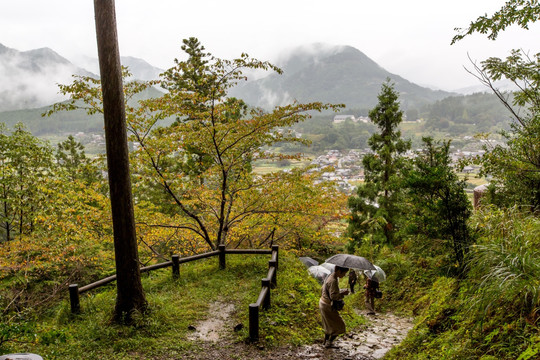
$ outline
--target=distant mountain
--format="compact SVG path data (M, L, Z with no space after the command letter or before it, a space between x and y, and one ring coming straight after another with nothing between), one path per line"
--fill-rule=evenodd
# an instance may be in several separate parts
M122 65L127 66L135 78L141 80L154 80L158 79L160 74L164 72L164 70L153 66L144 60L139 58L131 57L121 57L121 61Z
M0 43L0 111L14 110L48 105L63 99L58 93L57 83L70 83L72 74L85 75L94 75L89 72L76 66L49 48L44 48L21 52L4 46Z
M19 122L24 123L27 129L35 136L41 136L67 134L75 134L79 132L92 133L103 133L103 117L100 113L90 116L83 110L63 111L54 114L49 117L43 117L40 115L50 109L50 105L38 108L33 108L0 112L0 123L5 123L8 129L12 129L15 124ZM161 96L162 92L152 87L136 95L131 101L135 104L138 100Z
M465 88L461 88L454 91L459 92L457 93L468 95L476 93L492 93L491 89L485 85L480 83L474 86L470 86ZM519 90L517 86L514 83L507 79L504 79L494 82L494 86L498 89L503 92L511 92Z
M98 77L99 71L98 60L94 58L85 58L82 62L89 67L75 65L49 48L44 48L21 52L16 49L12 49L0 44L0 111L9 111L43 107L66 99L58 93L58 84L65 84L72 83L72 74L87 76ZM149 64L144 60L132 57L121 57L122 65L128 66L136 79L145 80L157 79L162 70Z
M242 83L231 91L231 95L244 99L248 104L265 108L286 104L296 100L302 102L319 101L335 103L345 103L348 108L363 109L369 109L375 106L377 102L377 96L385 79L390 78L395 84L395 88L400 94L400 100L403 109L414 108L442 99L453 94L445 91L436 91L416 85L397 75L388 72L360 51L350 46L329 46L317 44L309 47L302 47L295 49L287 56L276 62L284 71L282 75L271 74L263 78Z
M127 66L134 77L139 80L155 80L159 78L159 74L163 73L165 70L155 67L142 59L128 56L121 56L121 62L123 66ZM80 57L73 59L73 63L78 64L77 65L94 73L99 74L99 62L97 58L85 56L80 56Z
M350 46L328 46L319 44L295 49L276 62L284 71L284 75L272 74L265 77L240 84L237 88L232 89L230 95L243 98L248 104L268 108L278 104L290 103L295 99L301 102L318 101L334 103L345 103L349 109L371 109L377 102L377 96L383 83L389 78L394 82L397 90L400 94L401 109L418 108L455 94L442 91L436 91L416 85L397 75L388 72L360 51ZM0 45L0 121L12 126L16 121L23 121L35 134L48 134L60 132L91 131L102 128L101 119L97 118L85 122L85 114L74 112L59 114L45 120L39 116L49 105L64 100L58 93L57 84L69 84L72 80L72 74L98 77L98 60L90 57L79 59L77 66L47 47L23 52ZM163 70L155 67L141 59L130 57L121 57L121 63L128 66L136 79L147 80L156 79ZM159 96L158 89L152 89L143 97Z

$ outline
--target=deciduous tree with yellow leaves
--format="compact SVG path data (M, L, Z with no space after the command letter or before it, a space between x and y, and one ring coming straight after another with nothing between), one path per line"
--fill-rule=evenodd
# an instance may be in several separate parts
M175 66L162 73L161 86L167 91L161 97L129 102L135 96L158 82L125 81L125 93L128 103L126 110L130 138L137 146L132 155L135 202L152 204L169 217L156 222L146 216L143 224L149 228L163 227L194 249L215 249L221 244L232 246L266 244L262 239L276 239L276 233L286 234L292 217L305 225L294 230L321 228L331 219L337 218L340 194L332 187L322 188L315 186L304 172L291 173L279 172L266 175L253 174L253 163L258 160L300 159L301 155L287 155L268 150L273 145L284 142L305 142L287 130L290 125L308 118L310 112L336 108L341 106L316 102L305 104L296 103L277 107L268 112L250 107L241 100L227 96L228 90L247 77L242 72L255 69L282 71L272 64L254 59L245 54L234 60L218 59L207 53L196 38L183 40L182 48L189 57L184 61L175 60ZM102 112L98 80L86 77L77 77L73 84L60 86L61 92L71 95L71 101L55 105L54 111L84 108L90 113Z

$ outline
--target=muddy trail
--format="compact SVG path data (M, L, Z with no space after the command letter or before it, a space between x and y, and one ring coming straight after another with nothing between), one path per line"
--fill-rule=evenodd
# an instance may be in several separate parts
M209 319L193 326L190 338L196 345L196 351L184 355L181 359L216 360L228 360L239 359L254 360L307 359L315 360L319 359L330 360L367 360L380 359L393 347L401 342L413 325L412 319L399 317L391 313L387 313L367 316L368 322L365 327L348 332L335 341L335 348L326 348L322 345L322 341L314 344L297 347L286 347L267 349L261 346L233 342L231 336L235 324L230 323L230 315L234 310L234 306L220 303L216 303L211 306ZM358 310L358 314L364 315L366 313Z

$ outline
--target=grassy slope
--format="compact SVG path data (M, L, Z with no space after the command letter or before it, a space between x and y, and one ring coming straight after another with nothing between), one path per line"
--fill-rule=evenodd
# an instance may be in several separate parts
M31 314L34 320L24 323L28 329L26 335L0 345L0 353L21 352L38 353L46 358L97 359L165 358L172 357L180 358L183 352L197 351L197 345L187 340L188 326L206 318L210 304L216 301L235 304L232 324L243 323L245 327L235 335L238 341L245 341L248 337L248 305L256 301L260 290L260 279L266 276L268 256L229 255L227 259L227 270L218 270L217 257L180 265L181 278L173 281L169 269L157 270L143 276L143 284L151 310L149 314L139 316L136 326L111 325L109 321L114 304L115 294L114 285L92 291L81 297L82 314L74 316L70 314L68 300L53 305L43 314ZM278 287L272 291L272 309L261 312L260 341L267 347L289 344L311 343L322 336L318 306L320 285L309 276L304 266L293 256L282 251L280 255L280 268L278 274ZM353 312L350 306L345 308L344 317L350 329L361 324L365 321Z
M401 345L390 352L384 359L480 359L484 360L507 359L527 360L540 358L539 313L540 265L540 221L533 216L510 211L477 211L472 222L476 227L477 243L471 250L468 265L468 272L463 280L450 275L451 264L441 251L433 251L436 241L425 240L423 246L431 248L430 252L411 251L407 249L419 248L422 244L405 244L401 249L405 254L387 250L379 254L379 264L389 274L384 305L388 308L398 308L415 316L415 327Z

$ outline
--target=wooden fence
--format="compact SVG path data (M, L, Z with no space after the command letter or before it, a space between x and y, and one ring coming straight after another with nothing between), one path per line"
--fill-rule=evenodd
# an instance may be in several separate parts
M180 275L180 264L214 256L218 256L220 269L226 269L226 254L271 254L271 259L269 262L269 269L266 277L261 280L261 290L258 298L256 302L249 305L249 339L254 342L259 340L259 308L267 309L271 306L270 290L277 286L277 275L279 256L279 247L275 244L271 250L259 249L226 249L225 245L219 245L218 250L183 258L178 255L173 255L171 260L162 263L140 268L141 273L168 267L172 267L172 277L177 279ZM116 274L79 288L77 284L70 284L69 289L71 312L77 313L81 312L79 295L86 292L104 285L116 280Z

